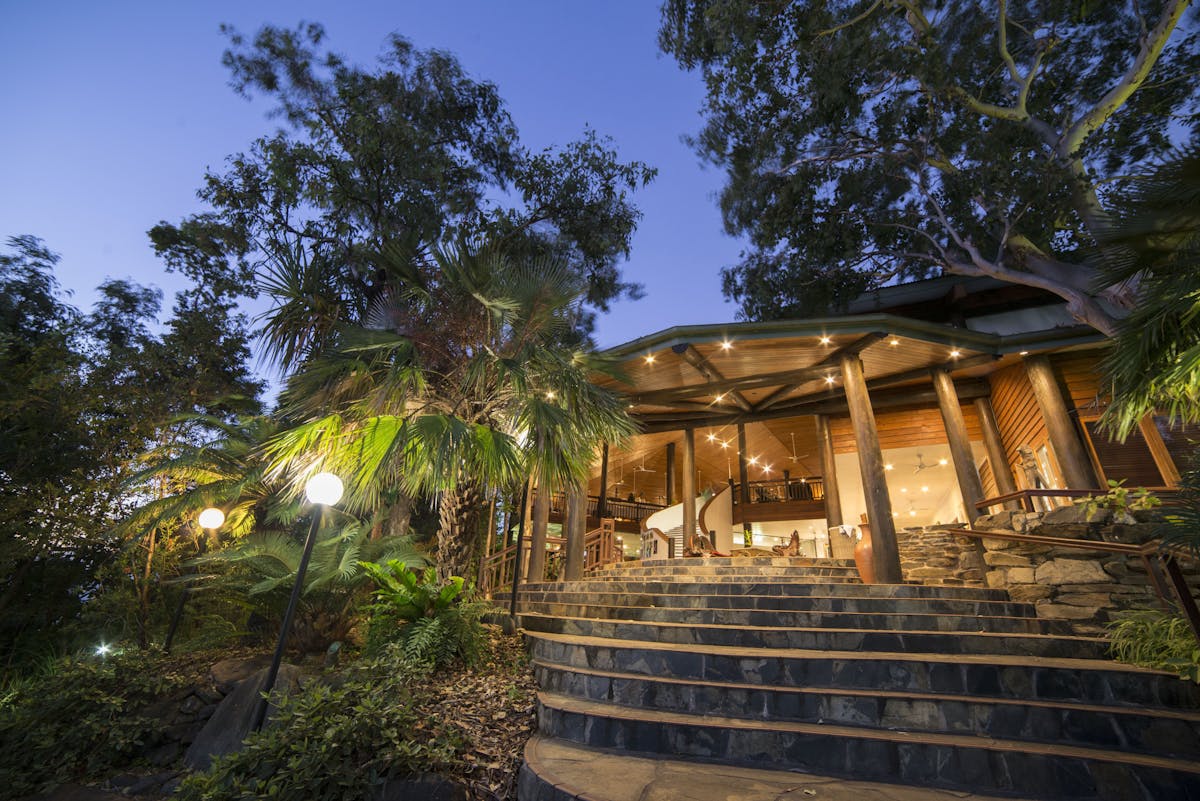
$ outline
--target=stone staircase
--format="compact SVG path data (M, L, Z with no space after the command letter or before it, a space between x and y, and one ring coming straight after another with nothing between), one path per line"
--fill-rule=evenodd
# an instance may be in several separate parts
M1004 798L1136 800L1200 799L1200 687L1169 675L1108 662L1104 640L1073 634L1068 622L1038 620L1031 604L1015 603L1001 590L913 585L862 585L848 560L712 558L631 563L605 568L584 581L530 585L521 591L519 611L539 684L539 734L530 741L519 788L522 801L756 798Z

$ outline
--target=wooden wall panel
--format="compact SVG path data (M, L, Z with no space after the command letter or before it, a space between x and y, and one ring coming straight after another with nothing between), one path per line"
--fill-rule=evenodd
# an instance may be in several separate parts
M947 439L940 412L936 407L926 408L893 409L875 413L881 450L931 445L946 445ZM848 453L857 451L854 434L849 417L840 417L829 420L834 443L835 453ZM978 415L972 403L960 405L966 424L970 441L982 441L982 436Z
M1093 350L1054 354L1051 358L1051 362L1060 380L1060 385L1064 390L1068 408L1076 410L1080 420L1085 422L1097 419L1108 405L1110 394L1104 386L1100 373L1099 364L1106 355L1106 349Z
M1007 458L1019 487L1026 488L1017 447L1027 445L1035 451L1042 445L1048 443L1048 434L1023 364L1016 364L993 373L990 379L992 391L991 401Z

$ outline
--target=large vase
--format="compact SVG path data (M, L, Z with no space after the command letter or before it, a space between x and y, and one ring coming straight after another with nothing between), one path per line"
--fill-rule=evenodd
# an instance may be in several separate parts
M876 584L873 560L873 551L869 527L863 524L860 528L860 538L854 547L853 556L860 578L864 584Z

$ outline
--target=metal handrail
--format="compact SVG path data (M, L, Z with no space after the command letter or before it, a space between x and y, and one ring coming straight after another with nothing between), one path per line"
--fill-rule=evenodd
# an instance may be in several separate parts
M1088 540L1004 531L953 528L945 530L950 534L981 539L995 539L1074 549L1117 553L1140 558L1145 566L1152 585L1164 607L1170 610L1173 605L1177 605L1184 615L1198 644L1200 644L1200 610L1179 565L1176 552L1163 548L1161 540L1154 539L1141 544L1117 543L1100 540Z

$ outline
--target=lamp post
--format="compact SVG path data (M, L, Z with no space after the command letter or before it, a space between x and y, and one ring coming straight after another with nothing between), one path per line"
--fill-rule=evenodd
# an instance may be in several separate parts
M174 636L181 621L185 605L191 594L191 587L185 586L180 595L164 642L163 649L164 654L169 654L171 650ZM225 521L225 514L220 508L210 507L203 510L198 517L197 521L200 527L212 533L221 527Z
M260 730L265 720L269 704L269 698L278 674L295 610L302 592L305 575L315 543L324 507L336 504L342 496L344 488L340 479L332 473L322 472L311 476L305 486L306 497L316 508L313 514L308 534L291 595L280 630L280 634L270 667L262 688L252 727L253 732Z

